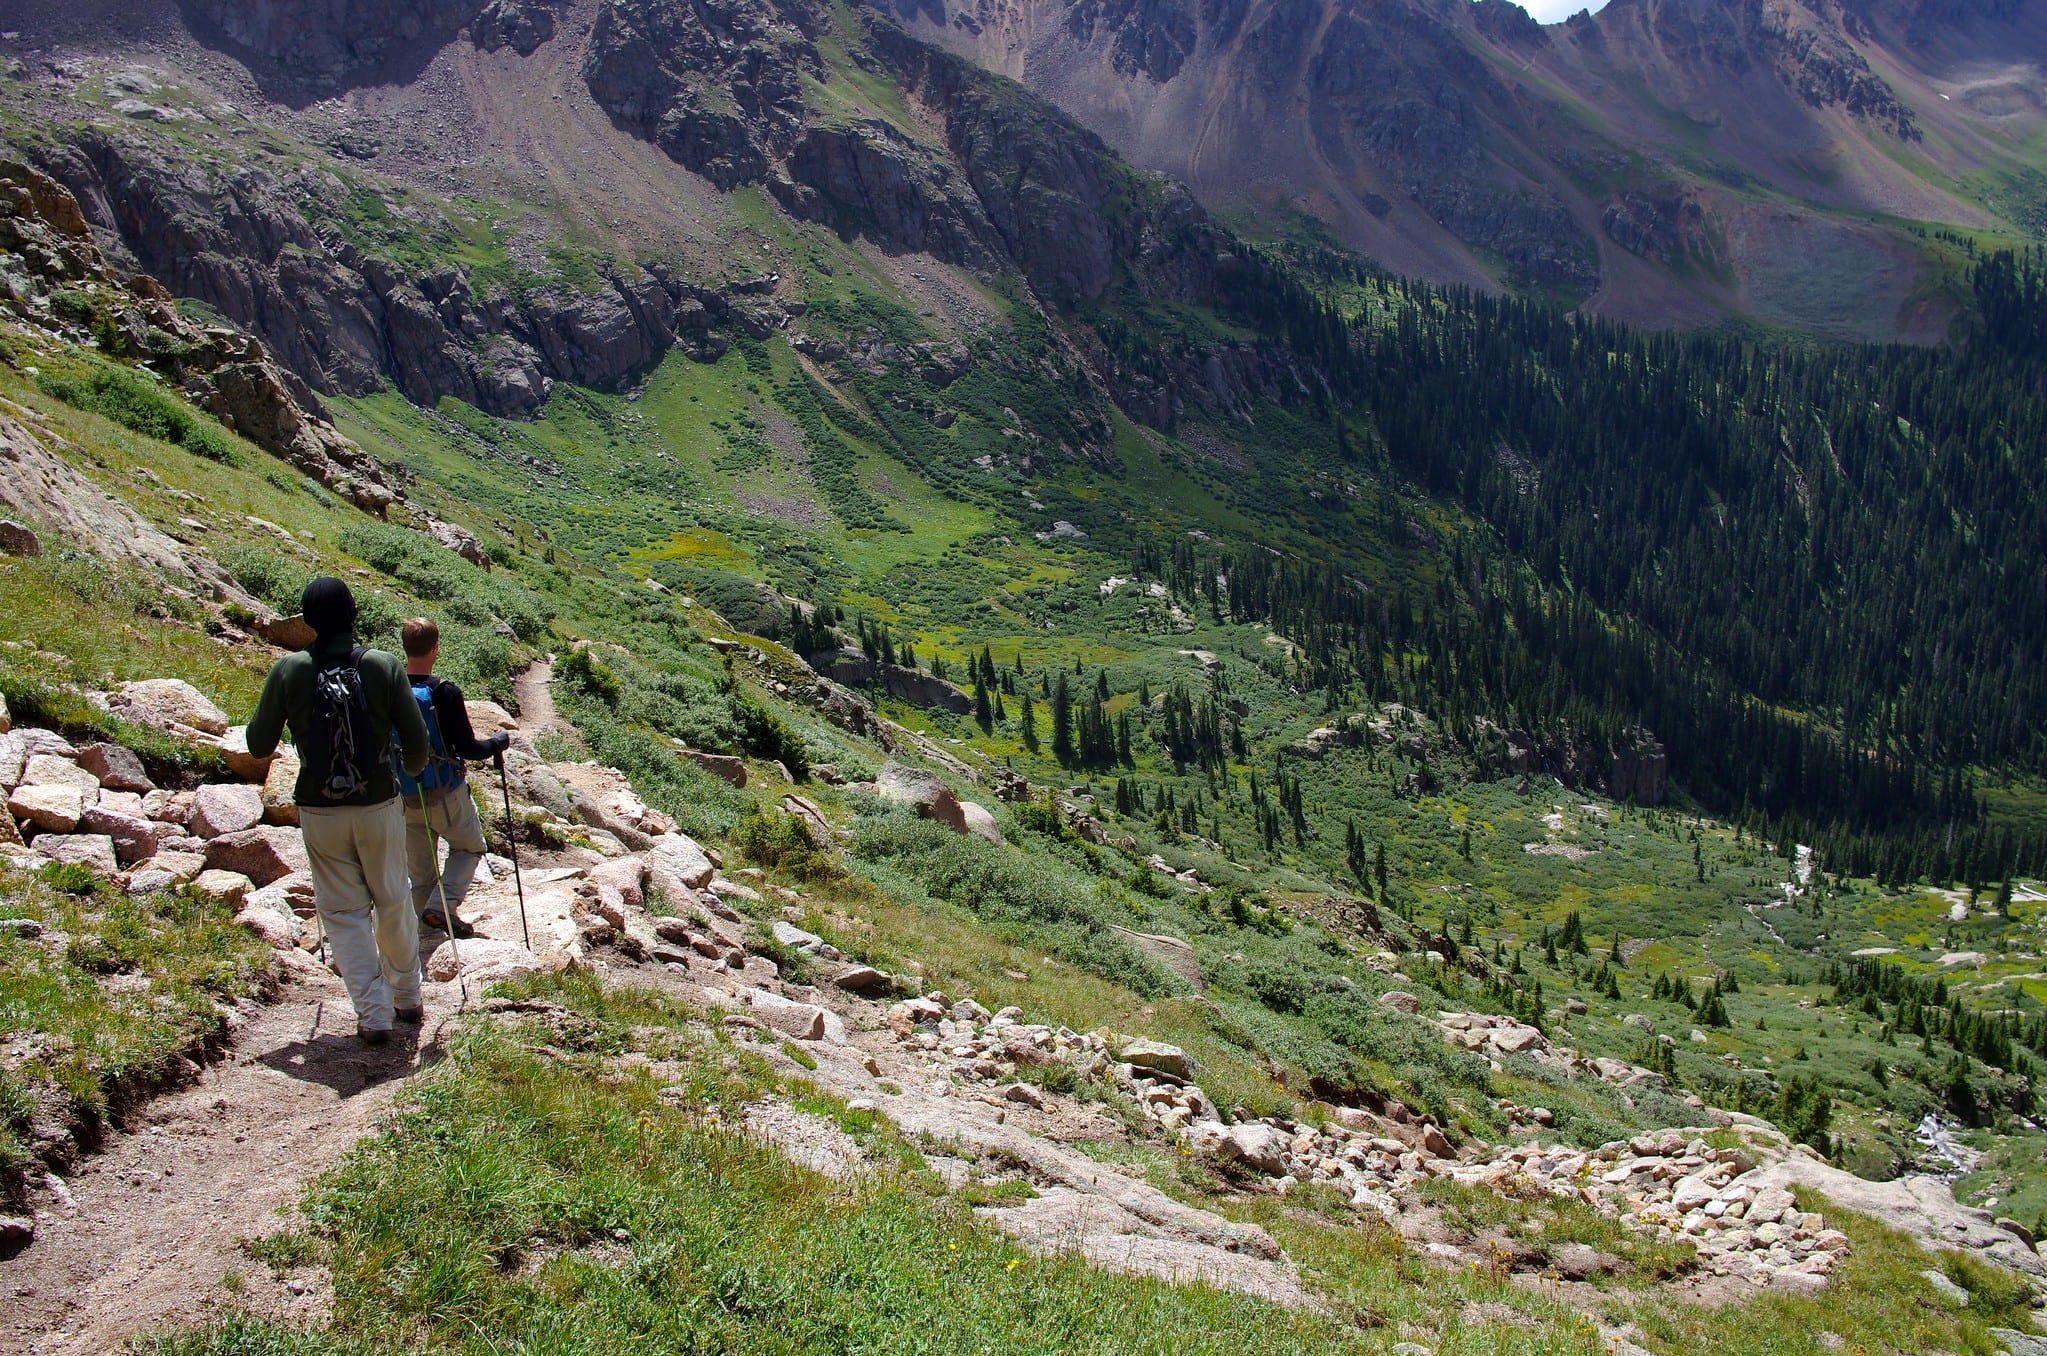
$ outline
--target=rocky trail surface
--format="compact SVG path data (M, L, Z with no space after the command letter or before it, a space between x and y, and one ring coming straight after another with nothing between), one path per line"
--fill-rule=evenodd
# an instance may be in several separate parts
M99 1353L116 1349L133 1334L168 1324L205 1320L229 1299L257 1313L313 1318L327 1303L323 1279L311 1273L276 1275L244 1254L239 1242L277 1232L305 1186L373 1127L407 1074L439 1053L439 1035L452 1011L456 985L429 985L427 1018L415 1043L401 1038L379 1050L357 1042L347 996L338 978L315 961L286 958L276 1001L247 1003L237 1014L226 1056L193 1085L148 1104L128 1133L117 1135L67 1183L52 1179L41 1193L34 1245L0 1266L0 1350L28 1353Z

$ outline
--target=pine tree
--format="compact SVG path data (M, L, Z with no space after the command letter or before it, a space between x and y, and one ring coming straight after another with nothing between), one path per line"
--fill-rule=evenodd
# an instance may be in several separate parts
M1072 698L1067 676L1062 669L1054 686L1051 700L1053 733L1051 746L1053 755L1062 765L1071 765L1075 756Z
M1039 743L1033 698L1027 690L1023 697L1024 704L1020 719L1020 738L1026 750L1035 755L1039 752Z

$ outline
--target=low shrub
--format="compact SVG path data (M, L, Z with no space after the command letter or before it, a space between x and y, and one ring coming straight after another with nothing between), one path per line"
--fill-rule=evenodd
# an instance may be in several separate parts
M198 412L150 378L130 368L95 362L83 374L45 373L37 377L38 386L46 393L80 409L96 413L141 434L177 445L203 457L234 466L242 461L231 436L217 422Z

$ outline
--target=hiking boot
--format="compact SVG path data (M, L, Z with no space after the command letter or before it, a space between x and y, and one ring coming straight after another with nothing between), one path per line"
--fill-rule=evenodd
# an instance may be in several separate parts
M423 1020L423 1009L419 1007L400 1007L394 1010L397 1023L405 1025L420 1025Z
M388 1043L391 1033L388 1028L360 1028L358 1034L359 1038L365 1046L373 1047L381 1047Z
M429 909L422 914L421 921L424 926L444 932L459 940L469 939L475 936L474 927L455 915L452 930L440 909Z

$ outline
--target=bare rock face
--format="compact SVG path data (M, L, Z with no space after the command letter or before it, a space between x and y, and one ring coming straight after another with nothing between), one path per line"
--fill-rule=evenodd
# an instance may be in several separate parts
M508 47L528 57L554 36L556 25L552 0L492 0L470 24L472 38L478 48L494 52Z
M1609 793L1617 799L1630 800L1646 805L1661 805L1667 794L1668 756L1663 746L1647 730L1638 728L1631 732L1627 740L1613 751L1608 782Z
M771 158L786 153L796 140L804 116L803 75L823 76L823 65L811 41L822 29L822 14L800 5L776 6L752 0L607 0L599 11L584 63L591 94L617 121L657 144L674 159L726 189L765 178Z
M309 91L331 91L382 72L411 48L445 42L484 8L481 0L194 0L192 7L234 45L263 60Z

